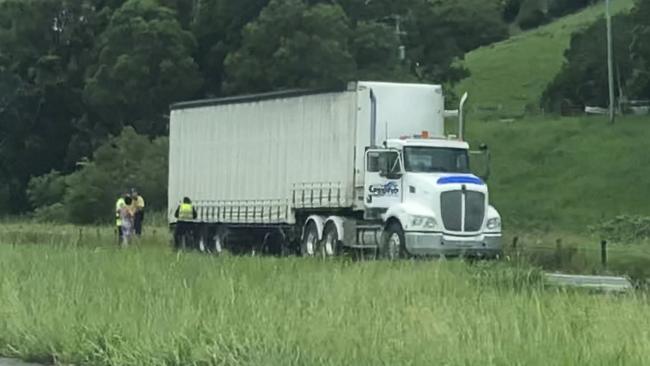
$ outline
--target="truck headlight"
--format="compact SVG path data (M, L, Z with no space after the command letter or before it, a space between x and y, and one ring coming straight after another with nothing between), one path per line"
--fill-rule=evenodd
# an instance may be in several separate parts
M432 217L424 216L411 216L411 227L417 228L428 229L435 229L438 225L436 220Z
M499 218L492 218L487 221L487 229L490 230L500 230L501 228L501 219Z

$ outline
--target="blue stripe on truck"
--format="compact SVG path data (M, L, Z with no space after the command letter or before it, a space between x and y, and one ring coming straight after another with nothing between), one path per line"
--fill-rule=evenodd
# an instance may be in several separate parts
M485 183L480 179L476 177L472 176L449 176L443 177L438 179L437 183L441 185L448 184L469 184L484 185Z

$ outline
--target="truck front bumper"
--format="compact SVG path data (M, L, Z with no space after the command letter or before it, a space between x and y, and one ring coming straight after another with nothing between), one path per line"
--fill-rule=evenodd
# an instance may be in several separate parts
M502 237L500 233L489 233L468 237L463 237L448 235L439 233L405 232L406 249L410 254L418 256L437 256L454 257L461 256L485 258L491 259L500 257L502 253Z

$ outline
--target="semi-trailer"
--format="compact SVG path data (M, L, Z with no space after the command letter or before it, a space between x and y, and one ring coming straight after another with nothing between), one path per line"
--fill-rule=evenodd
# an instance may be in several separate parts
M169 221L172 226L176 223L173 213L183 197L190 197L199 214L194 226L201 247L218 253L225 249L235 251L262 250L278 254L298 253L304 256L335 256L345 251L376 253L391 259L413 256L452 256L467 255L494 258L501 254L501 217L490 204L486 178L471 174L469 157L477 153L488 156L487 146L474 153L463 135L463 107L461 102L458 136L445 135L443 88L438 85L368 82L353 82L341 90L299 90L178 103L171 106L169 165Z

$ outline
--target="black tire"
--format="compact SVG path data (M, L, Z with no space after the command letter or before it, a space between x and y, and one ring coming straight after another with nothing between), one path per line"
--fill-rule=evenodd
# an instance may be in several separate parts
M402 259L407 257L405 246L405 237L403 229L400 223L396 222L392 222L387 226L382 235L381 249L380 252L382 258L390 260L395 260Z
M304 231L303 237L301 241L300 252L303 257L312 257L316 255L320 249L320 241L318 238L318 231L316 225L311 221L306 227Z
M323 238L321 245L321 250L322 256L328 258L335 257L341 254L343 247L338 231L335 225L331 224L324 229Z
M210 251L211 242L210 233L210 228L206 226L197 227L198 234L196 240L196 249L201 252L206 253Z
M287 255L285 254L289 252L288 247L287 239L281 230L277 230L266 233L262 242L262 252L267 255L282 257Z

